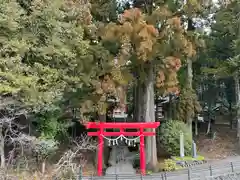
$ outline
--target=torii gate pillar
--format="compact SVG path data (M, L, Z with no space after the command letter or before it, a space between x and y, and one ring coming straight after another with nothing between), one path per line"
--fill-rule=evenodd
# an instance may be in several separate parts
M98 136L98 176L102 176L102 165L103 155L104 137L109 136L115 136L117 137L122 135L123 136L136 136L140 137L140 164L141 174L144 175L146 174L146 169L145 171L146 165L145 150L145 146L144 137L147 136L154 136L156 132L145 132L144 129L150 129L157 128L160 124L160 122L148 123L125 123L127 122L121 123L106 123L102 122L96 123L90 122L86 125L87 129L98 129L98 131L96 132L88 132L88 136ZM104 129L118 129L121 131L117 132L105 132ZM126 132L125 129L140 129L136 132Z

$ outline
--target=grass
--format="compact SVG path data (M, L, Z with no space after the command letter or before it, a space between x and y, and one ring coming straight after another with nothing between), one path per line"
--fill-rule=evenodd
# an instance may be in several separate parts
M172 159L176 161L202 161L206 159L202 156L197 156L196 158L190 157L192 156L187 156L183 157L173 156Z

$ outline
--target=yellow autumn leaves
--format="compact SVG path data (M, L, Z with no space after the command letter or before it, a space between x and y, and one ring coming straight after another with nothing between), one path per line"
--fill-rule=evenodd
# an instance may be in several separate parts
M168 56L163 60L164 64L164 68L158 71L156 78L156 87L160 89L163 89L163 93L166 94L171 92L172 93L178 93L179 90L178 87L177 71L179 70L181 66L181 62L180 59L173 56Z

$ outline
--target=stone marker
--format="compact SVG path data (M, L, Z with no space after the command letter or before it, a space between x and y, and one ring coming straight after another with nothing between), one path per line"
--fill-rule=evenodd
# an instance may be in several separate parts
M197 153L196 144L193 140L192 147L192 154L193 158L196 158L197 157Z
M180 157L184 158L182 157L186 156L184 154L184 136L182 132L180 134Z

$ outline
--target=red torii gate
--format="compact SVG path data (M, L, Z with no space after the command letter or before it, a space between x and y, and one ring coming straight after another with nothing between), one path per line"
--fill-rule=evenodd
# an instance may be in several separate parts
M145 154L145 150L144 137L147 136L154 136L156 132L145 132L144 129L155 128L157 128L160 124L160 122L140 123L108 123L100 122L98 123L90 122L86 125L87 129L98 129L98 131L96 132L88 132L88 136L98 136L98 175L102 177L102 164L103 156L104 136L139 136L140 138L140 164L141 174L144 175L146 174L145 169L146 163ZM118 129L121 131L117 132L105 132L104 129ZM140 129L136 132L129 132L123 131L126 129Z

